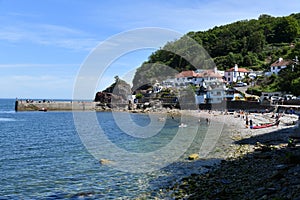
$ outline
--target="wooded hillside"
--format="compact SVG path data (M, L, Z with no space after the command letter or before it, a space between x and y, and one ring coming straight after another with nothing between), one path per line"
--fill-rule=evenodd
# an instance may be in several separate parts
M296 55L300 56L300 13L282 17L274 17L265 14L261 15L258 19L244 20L213 28L206 31L189 32L179 40L169 42L162 48L150 55L148 61L144 62L137 71L133 80L133 89L137 88L143 85L147 82L150 84L156 80L160 80L162 74L167 74L171 76L176 72L180 72L186 70L194 70L199 67L216 65L221 70L225 70L230 68L237 64L241 67L244 67L255 70L267 70L269 64L281 57L285 59L293 59ZM193 39L207 51L208 55L204 54L197 57L196 62L187 62L194 54L195 45L190 45L186 40L187 36ZM184 55L190 54L188 60ZM169 66L162 69L160 66ZM169 72L168 68L175 71ZM173 53L175 48L177 54Z

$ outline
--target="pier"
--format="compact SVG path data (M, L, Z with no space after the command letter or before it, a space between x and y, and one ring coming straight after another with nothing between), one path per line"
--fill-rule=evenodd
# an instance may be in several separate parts
M15 111L92 111L96 109L98 103L94 102L84 101L28 101L16 100L15 105Z

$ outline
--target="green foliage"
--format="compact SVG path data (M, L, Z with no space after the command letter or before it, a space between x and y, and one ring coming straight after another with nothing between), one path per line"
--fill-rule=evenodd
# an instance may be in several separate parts
M140 93L139 93L138 94L137 93L135 97L137 98L135 99L140 99L144 96Z
M148 61L144 62L141 67L137 69L133 82L134 89L146 84L152 84L156 80L163 80L168 77L172 77L179 72L186 70L194 70L198 68L205 69L211 68L216 65L218 69L225 70L230 68L237 64L241 67L244 67L255 70L269 70L270 63L275 61L280 57L287 59L292 59L296 56L300 56L300 13L284 17L274 17L264 14L257 19L239 21L226 25L215 27L206 31L198 31L190 32L181 38L175 41L169 42L162 48L156 51L150 55ZM271 77L264 80L260 89L263 91L272 91L276 90L287 91L291 91L291 86L292 80L296 78L283 74L282 77ZM199 52L199 46L203 46L203 50ZM199 44L191 42L191 39ZM298 85L296 80L295 85Z
M295 96L299 96L300 94L300 89L299 91L300 85L300 77L297 78L292 80L291 85L291 90L292 94L297 95Z
M288 57L291 58L295 58L297 55L300 59L300 42L297 42L294 47L289 53Z
M248 88L247 93L260 95L258 94L261 92L271 92L280 91L284 93L291 93L294 95L299 96L300 94L300 89L299 91L300 85L300 66L294 63L286 68L281 70L277 77L274 73L269 77L262 77L256 80L256 86Z
M288 66L287 68L280 71L278 81L278 86L280 91L284 91L288 93L290 93L290 92L295 95L300 95L300 89L299 91L300 86L299 82L300 72L300 66L298 65L293 66Z
M287 42L291 42L298 36L299 32L299 26L298 21L294 18L290 16L288 17L283 17L278 19L275 23L275 25L273 29L273 33L277 33L273 35L272 42L276 43Z
M246 93L254 95L261 96L262 92L261 88L257 86L253 87L249 87L246 92Z

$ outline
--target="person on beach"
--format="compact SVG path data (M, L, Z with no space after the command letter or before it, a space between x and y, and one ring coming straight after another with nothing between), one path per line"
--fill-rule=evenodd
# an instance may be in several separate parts
M253 122L251 118L249 121L250 128L252 129L253 125Z
M207 117L206 120L207 125L211 124L210 123L210 121Z
M279 118L277 119L276 120L275 124L278 128L280 122Z

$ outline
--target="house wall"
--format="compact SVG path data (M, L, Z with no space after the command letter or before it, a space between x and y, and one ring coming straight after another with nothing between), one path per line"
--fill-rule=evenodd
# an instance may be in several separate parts
M248 73L242 72L225 72L225 77L227 82L231 83L233 82L237 82L241 80L246 77Z
M195 95L195 103L198 104L204 104L205 103L206 95L207 94L202 94L204 95Z
M286 68L288 66L271 66L271 73L274 74L278 75L278 74L281 70L282 69Z
M214 104L217 103L221 103L223 100L225 96L225 90L212 90L207 92L207 97L210 98L210 103Z

